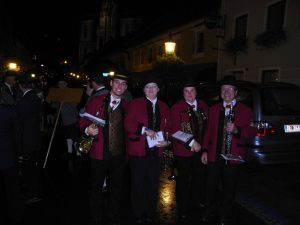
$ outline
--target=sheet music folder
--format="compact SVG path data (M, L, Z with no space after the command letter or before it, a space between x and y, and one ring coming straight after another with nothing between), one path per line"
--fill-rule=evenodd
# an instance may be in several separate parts
M148 147L151 148L157 145L157 143L158 145L160 141L164 141L163 131L162 133L162 131L158 131L156 134L156 137L153 139L148 136L145 138L147 139Z
M104 127L105 123L105 120L103 120L97 117L85 112L86 113L80 113L79 116L88 120L94 123L103 127Z
M172 133L172 137L178 140L184 142L182 143L186 143L194 137L192 136L194 135L190 134L180 131L175 132L173 135Z

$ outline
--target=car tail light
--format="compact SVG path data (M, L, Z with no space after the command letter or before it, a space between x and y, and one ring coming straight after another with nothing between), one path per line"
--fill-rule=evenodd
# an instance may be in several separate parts
M271 124L267 122L257 121L255 121L251 123L251 126L256 128L257 129L256 134L256 136L258 136L262 137L276 134L276 132L275 128L273 128Z

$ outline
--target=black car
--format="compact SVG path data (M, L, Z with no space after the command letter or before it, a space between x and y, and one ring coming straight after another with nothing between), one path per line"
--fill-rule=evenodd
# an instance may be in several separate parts
M245 147L247 152L246 160L263 164L270 164L296 162L300 162L300 87L293 84L279 82L265 83L255 83L244 81L238 81L239 90L238 93L237 100L242 102L251 107L254 113L254 120L251 125L257 128L256 136L248 141ZM213 84L201 84L198 93L199 97L205 100L210 105L220 101L219 90L219 86L215 83Z

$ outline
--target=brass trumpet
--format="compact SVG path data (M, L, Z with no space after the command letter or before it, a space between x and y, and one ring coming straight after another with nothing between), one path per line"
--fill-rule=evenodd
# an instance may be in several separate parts
M90 152L95 136L91 136L90 134L90 136L86 138L82 138L82 140L78 142L77 147L78 151L81 153L82 153L86 154ZM94 123L93 123L90 125L94 128L97 128L97 125Z

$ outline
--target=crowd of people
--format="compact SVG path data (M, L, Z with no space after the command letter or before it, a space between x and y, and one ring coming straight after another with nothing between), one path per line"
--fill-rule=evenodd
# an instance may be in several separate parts
M5 208L0 212L5 214L0 216L1 220L6 221L6 217L17 222L21 221L23 216L25 205L36 202L41 200L41 188L39 164L40 160L41 140L40 118L41 114L41 106L42 102L33 88L32 81L26 76L20 76L16 81L15 74L7 72L4 77L4 82L1 87L0 96L0 109L1 113L0 134L0 154L1 190L5 190L1 194L1 206ZM22 180L20 183L20 176Z
M162 155L166 148L172 149L177 170L176 185L176 195L178 220L183 223L190 215L190 211L195 210L201 212L201 221L205 224L217 218L218 224L227 225L233 221L234 211L234 199L240 170L243 164L244 151L243 146L246 139L254 135L255 129L250 126L253 116L252 110L237 100L238 86L233 79L225 79L220 82L220 103L209 107L207 103L197 97L197 82L185 81L182 87L182 98L170 106L160 99L159 93L162 83L157 79L148 79L142 82L143 96L132 96L127 89L130 81L126 73L117 73L108 80L100 75L91 76L78 103L63 103L60 111L67 149L66 153L78 156L84 153L78 151L78 141L92 137L92 145L89 152L90 160L90 225L103 225L103 216L108 217L111 225L121 225L121 202L126 166L130 168L130 194L133 224L155 224ZM20 76L17 80L17 85L21 95L17 98L16 83L13 76L6 75L1 89L0 148L1 185L5 187L5 196L10 218L21 222L24 204L38 201L42 199L38 168L41 148L40 137L41 133L42 101L36 93L28 76ZM29 198L24 201L18 182L18 170L19 164ZM57 81L57 88L68 88L68 82L64 77ZM104 204L103 186L108 185L108 204ZM217 193L221 182L222 186L222 197ZM83 113L91 116L79 117ZM99 119L102 123L98 123L93 117ZM53 103L47 101L48 107ZM59 108L54 104L52 108ZM51 122L47 118L44 122ZM108 211L108 215L102 214Z

